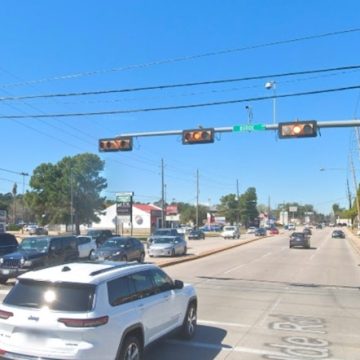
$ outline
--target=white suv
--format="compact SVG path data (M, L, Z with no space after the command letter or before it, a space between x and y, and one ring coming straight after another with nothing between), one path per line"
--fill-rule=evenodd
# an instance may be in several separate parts
M197 297L193 287L178 280L173 280L160 268L152 264L146 264L103 262L105 263L74 263L28 272L18 277L17 282L7 295L0 307L0 355L2 359L55 359L118 360L141 359L145 346L166 334L178 328L184 338L191 339L195 333L197 316Z

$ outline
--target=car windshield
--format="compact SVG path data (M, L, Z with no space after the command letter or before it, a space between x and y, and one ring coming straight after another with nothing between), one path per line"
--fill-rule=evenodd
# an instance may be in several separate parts
M154 233L155 236L166 236L171 235L173 234L173 230L166 230L160 229L162 230L156 230Z
M173 244L175 241L175 239L171 238L156 238L158 239L154 239L154 244Z
M107 240L103 243L101 247L107 247L114 248L125 247L127 240L122 238L115 238L115 237Z
M237 229L233 226L226 226L228 227L224 227L224 231L230 231L235 230Z
M295 232L293 233L292 233L291 237L302 237L303 238L305 234L300 232Z
M48 249L50 241L50 239L46 237L47 238L37 238L33 237L31 238L27 238L23 239L23 240L19 246L19 250L31 251L46 252Z
M87 235L96 237L97 236L101 234L101 231L97 230L89 230L87 233Z

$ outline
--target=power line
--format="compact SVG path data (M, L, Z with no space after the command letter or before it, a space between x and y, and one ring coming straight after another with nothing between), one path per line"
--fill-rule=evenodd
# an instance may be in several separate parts
M13 119L36 118L43 118L54 117L52 118L69 117L94 116L105 115L111 115L135 113L160 111L177 110L195 108L213 106L228 105L253 101L261 101L275 98L272 96L263 96L261 97L257 97L222 101L214 102L191 104L169 106L163 107L145 108L118 110L93 112L71 113L45 114L19 115L0 115L0 119ZM303 96L345 91L360 89L360 85L354 85L345 87L317 90L293 93L288 94L276 95L276 98L283 98Z
M92 76L100 74L112 73L149 67L173 63L193 60L202 58L253 50L261 48L276 46L317 39L339 35L343 35L360 31L360 28L350 29L300 37L286 40L281 40L265 43L258 44L237 48L221 50L198 54L179 57L139 64L134 64L121 67L83 72L71 74L50 77L41 79L9 84L0 85L0 88L24 86L42 83L51 81L60 80L77 79L83 77Z
M227 83L274 78L294 76L329 72L360 69L360 65L347 66L330 68L310 70L292 72L272 74L261 75L238 78L224 79L212 80L197 82L157 85L144 87L140 87L120 89L116 89L93 91L77 92L65 93L45 94L35 95L13 96L0 97L0 101L26 100L33 99L46 98L67 97L78 96L101 95L118 93L135 92L154 90L160 90L183 87L188 87L204 85L210 85Z

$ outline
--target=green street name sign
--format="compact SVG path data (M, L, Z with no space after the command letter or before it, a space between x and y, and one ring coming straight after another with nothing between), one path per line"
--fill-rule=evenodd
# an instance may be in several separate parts
M248 124L244 125L234 125L233 128L233 132L251 131L255 131L266 130L265 124Z

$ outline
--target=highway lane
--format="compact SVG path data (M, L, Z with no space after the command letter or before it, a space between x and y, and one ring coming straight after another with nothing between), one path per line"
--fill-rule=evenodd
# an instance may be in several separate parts
M289 360L327 359L358 360L360 356L360 258L346 240L330 238L331 229L313 230L311 241L311 249L289 249L288 234L268 238L198 260L165 268L171 276L196 284L199 297L199 325L198 332L193 342L181 341L175 337L163 340L150 348L145 359L155 360L170 359L219 359L238 360L270 359Z
M273 236L203 258L181 264L170 266L165 269L171 276L195 284L199 298L199 326L194 340L189 342L173 337L162 339L147 350L145 360L171 360L184 359L209 360L213 359L242 360L268 359L279 360L310 360L315 359L356 360L360 359L360 255L355 252L346 239L334 239L330 238L331 228L322 230L314 230L311 239L311 249L289 249L288 239L289 233ZM4 296L10 284L0 290L0 294Z

